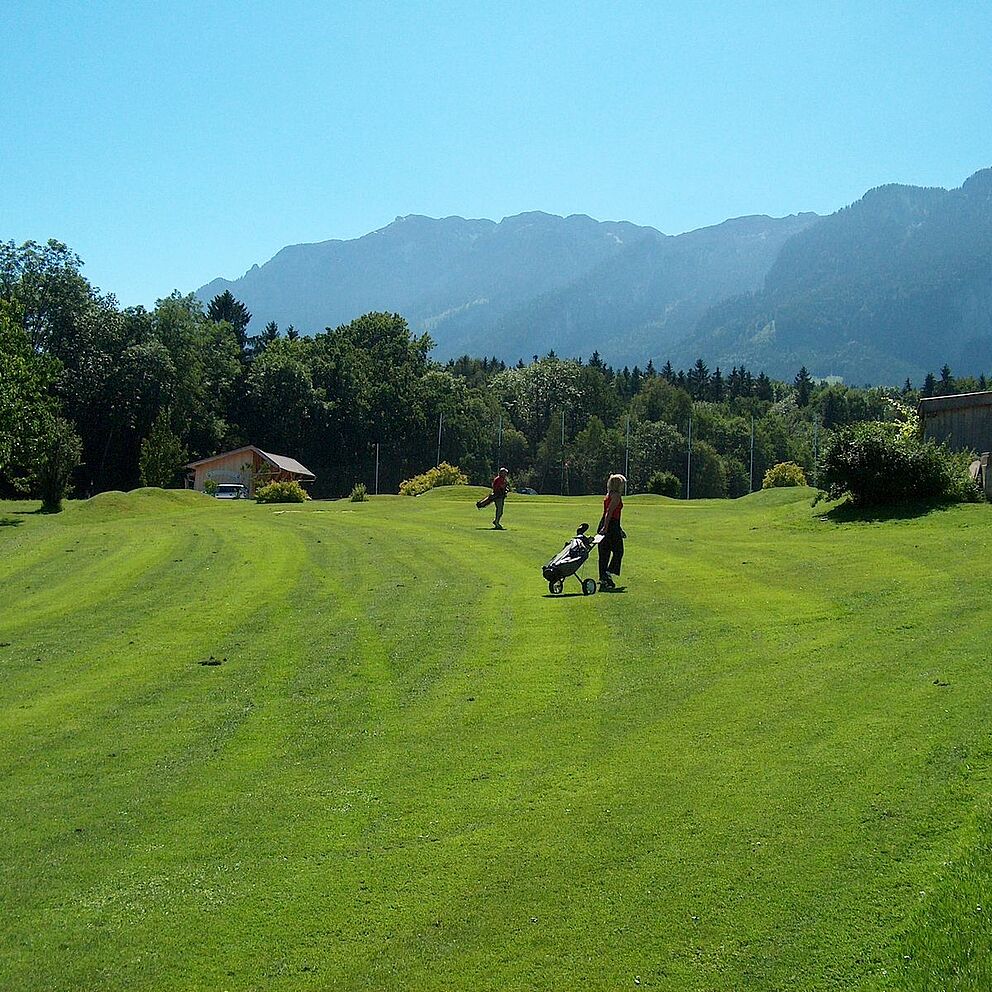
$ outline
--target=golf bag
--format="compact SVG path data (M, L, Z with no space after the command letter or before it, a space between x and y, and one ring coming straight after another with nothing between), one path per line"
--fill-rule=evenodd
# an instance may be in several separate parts
M554 594L561 593L565 578L574 575L581 584L584 594L589 595L596 591L596 582L592 579L583 580L575 574L587 560L596 540L587 537L585 533L589 525L584 523L577 529L576 536L570 539L559 553L543 566L542 573L549 586L550 591Z

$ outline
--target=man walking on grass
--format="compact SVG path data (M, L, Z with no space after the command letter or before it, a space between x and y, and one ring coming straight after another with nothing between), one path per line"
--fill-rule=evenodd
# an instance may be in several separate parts
M502 467L492 482L492 492L482 500L477 502L477 508L481 509L491 504L495 504L495 510L494 529L500 530L504 529L500 523L503 513L505 500L508 489L508 468Z

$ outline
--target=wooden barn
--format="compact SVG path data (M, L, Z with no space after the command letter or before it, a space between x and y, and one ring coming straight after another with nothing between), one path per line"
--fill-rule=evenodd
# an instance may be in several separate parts
M932 397L923 399L919 402L919 415L924 436L940 442L946 442L954 450L972 450L978 453L992 451L992 390L958 395Z
M923 436L945 444L954 450L972 450L979 456L972 466L972 474L982 485L987 495L992 496L992 480L989 476L989 456L992 449L992 390L956 395L925 398L920 401L918 409Z
M253 497L256 487L275 481L295 481L306 483L314 481L315 476L300 462L290 457L266 452L252 445L219 454L187 464L187 487L202 492L208 479L220 484L241 484L247 486L249 495Z

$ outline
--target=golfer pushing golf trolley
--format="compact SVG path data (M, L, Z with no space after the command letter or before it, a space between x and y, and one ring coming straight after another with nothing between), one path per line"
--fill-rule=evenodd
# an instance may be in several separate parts
M593 595L597 589L596 579L590 578L583 579L576 573L587 560L592 548L602 540L603 536L598 534L593 539L585 535L589 525L583 522L577 530L576 535L567 542L561 551L543 567L543 575L548 582L550 594L558 595L563 591L565 578L574 575L581 586L584 595Z

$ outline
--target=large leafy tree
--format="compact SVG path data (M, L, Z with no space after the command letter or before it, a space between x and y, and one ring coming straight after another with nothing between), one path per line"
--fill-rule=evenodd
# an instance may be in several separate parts
M10 495L26 486L33 454L41 444L59 406L53 390L60 372L60 364L46 355L36 353L30 346L29 338L18 318L18 311L10 301L0 301L0 491Z
M12 241L0 242L0 299L17 308L21 325L33 350L60 356L62 349L76 336L78 318L95 294L87 281L80 273L82 262L66 245L51 239L44 246L30 240L19 246Z

